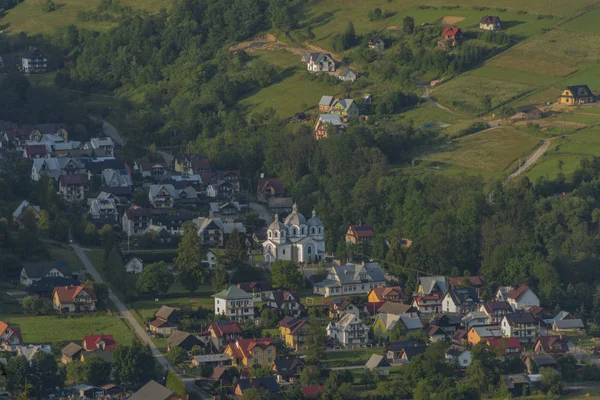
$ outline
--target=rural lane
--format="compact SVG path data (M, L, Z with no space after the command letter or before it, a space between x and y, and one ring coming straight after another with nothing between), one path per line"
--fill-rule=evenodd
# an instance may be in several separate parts
M505 183L506 184L526 170L539 160L548 149L550 145L550 140L546 139L543 139L543 144L539 148L529 155L527 157L522 165L514 172L509 176Z
M437 102L430 97L430 93L431 89L425 85L421 85L422 90L423 88L423 93L421 96L421 98L431 103L436 106L436 107L449 113L457 116L460 114L457 113Z
M154 356L164 369L175 372L175 370L169 361L161 353L145 330L136 320L128 309L114 293L110 288L109 291L109 297L123 316L132 326L136 334L144 344L148 344L150 347ZM71 246L86 268L89 274L97 281L102 281L102 278L93 265L81 247L75 243L71 243Z

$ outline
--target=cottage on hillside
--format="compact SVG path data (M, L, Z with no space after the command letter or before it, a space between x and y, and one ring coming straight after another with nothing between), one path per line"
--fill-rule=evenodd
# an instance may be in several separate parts
M499 17L498 16L494 16L486 15L480 19L480 29L485 30L494 31L501 30L502 28L502 23Z
M257 192L258 199L261 201L266 201L272 197L282 197L285 193L284 185L286 185L282 179L274 178L270 178L268 179L261 179L258 181Z
M48 66L48 59L38 48L34 47L30 47L28 51L21 57L21 64L22 72L26 74L35 73L46 73Z
M457 313L463 315L476 310L479 303L479 298L473 288L465 288L463 289L450 289L446 294L442 301L442 308L444 312Z
M335 62L330 54L324 53L309 53L302 56L301 62L307 64L307 70L311 72L335 72L336 68Z
M462 42L463 34L461 29L457 27L453 26L451 27L445 27L442 33L442 39L438 43L438 48L445 50L450 49L458 45Z
M372 225L364 225L361 224L357 225L351 225L349 226L345 236L345 240L347 244L355 244L371 246L375 238L375 233Z
M572 86L567 86L562 92L558 99L559 104L572 105L578 105L591 103L595 101L595 97L593 93L587 85L576 85Z
M339 131L345 129L345 127L339 114L320 114L315 125L314 130L314 135L316 140L324 139L328 137L328 129L331 127L335 128Z
M90 286L64 286L60 287L56 287L53 292L52 296L54 309L64 312L94 311L97 300L92 287Z

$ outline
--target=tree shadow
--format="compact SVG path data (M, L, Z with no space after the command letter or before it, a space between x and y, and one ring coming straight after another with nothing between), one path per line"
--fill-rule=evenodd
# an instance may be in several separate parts
M5 30L9 28L10 27L10 23L6 23L4 24L0 24L0 32Z
M505 29L509 29L511 28L525 23L522 21L502 21L502 28Z

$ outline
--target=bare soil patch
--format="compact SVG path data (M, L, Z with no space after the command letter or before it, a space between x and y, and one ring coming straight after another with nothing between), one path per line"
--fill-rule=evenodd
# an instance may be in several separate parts
M436 22L439 24L444 25L454 25L464 20L465 18L466 17L458 16L445 16Z

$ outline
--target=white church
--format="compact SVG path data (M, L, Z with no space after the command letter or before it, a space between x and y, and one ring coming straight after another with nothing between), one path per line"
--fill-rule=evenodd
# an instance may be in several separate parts
M307 221L305 217L297 211L297 205L294 203L292 211L287 217L283 223L280 222L278 214L275 214L274 220L268 228L267 233L267 239L263 243L263 252L267 266L276 260L287 260L300 263L313 262L318 262L324 258L325 254L324 223L316 216L316 212L313 210L311 218Z

